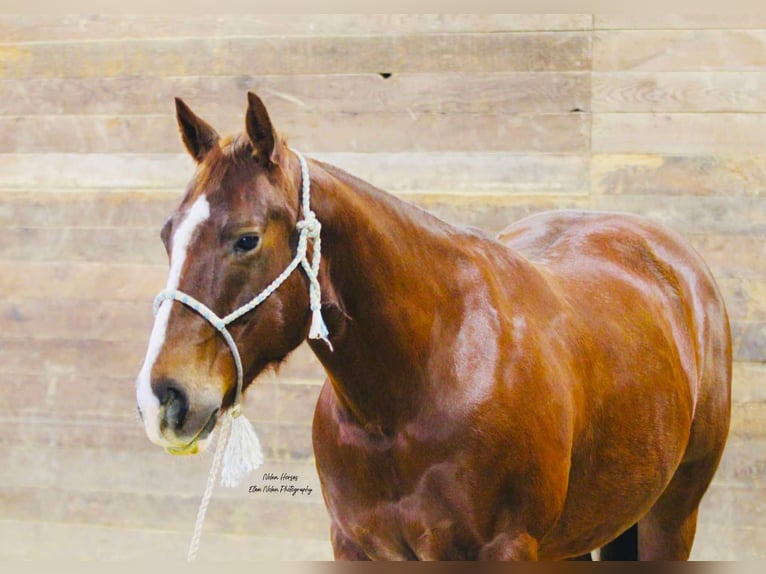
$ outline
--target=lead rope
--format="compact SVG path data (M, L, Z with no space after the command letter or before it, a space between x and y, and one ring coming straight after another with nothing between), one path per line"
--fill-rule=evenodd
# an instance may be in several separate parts
M309 296L312 315L308 338L324 340L332 352L333 348L328 338L329 333L321 313L321 292L318 277L321 254L321 224L310 207L310 176L306 161L300 153L295 152L300 162L302 183L302 206L303 218L295 225L300 234L295 257L284 271L256 297L222 319L205 305L194 298L178 290L162 291L154 300L154 313L166 300L175 300L194 310L209 322L221 333L233 356L237 374L237 384L233 404L224 416L206 486L198 511L195 525L187 556L188 562L196 559L206 512L211 500L217 477L222 464L221 485L234 488L248 473L264 463L260 444L253 427L242 412L241 401L243 382L243 369L239 352L227 325L254 309L273 293L292 273L298 266L302 267L309 280ZM313 249L310 262L308 256L308 239L313 240Z

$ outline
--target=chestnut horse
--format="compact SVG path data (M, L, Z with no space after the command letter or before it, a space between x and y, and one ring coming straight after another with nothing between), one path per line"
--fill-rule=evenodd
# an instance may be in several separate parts
M493 238L480 231L453 226L328 164L309 160L311 207L321 223L320 300L332 348L321 339L308 342L327 372L313 421L313 444L323 495L330 515L333 551L338 559L566 559L601 548L603 558L687 559L692 545L700 500L710 483L724 448L730 417L731 340L727 314L717 286L703 261L678 235L650 221L628 214L557 211L527 217ZM168 289L181 289L222 316L251 300L288 266L297 249L302 179L299 159L277 135L262 100L250 93L244 135L225 139L177 99L177 117L184 144L198 165L179 208L170 216L161 233L170 258ZM185 306L168 300L160 306L137 387L139 407L149 439L177 454L203 449L216 420L234 401L235 365L224 340L210 324ZM241 354L246 386L266 368L279 363L308 336L310 318L308 277L299 268L261 305L229 325Z

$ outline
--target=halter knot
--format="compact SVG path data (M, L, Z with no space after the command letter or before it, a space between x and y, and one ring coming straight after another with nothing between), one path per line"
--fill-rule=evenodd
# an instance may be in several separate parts
M312 239L316 239L320 237L321 231L321 224L313 211L310 211L307 216L305 214L303 219L297 222L296 227L300 233L305 231L307 238Z

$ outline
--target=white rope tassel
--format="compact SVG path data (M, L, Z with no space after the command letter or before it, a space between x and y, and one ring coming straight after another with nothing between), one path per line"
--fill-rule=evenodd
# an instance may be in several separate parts
M221 475L221 485L227 487L236 487L246 475L263 464L263 456L260 443L252 424L242 412L240 405L236 404L230 409L231 427L229 438L223 457L223 467Z
M333 350L333 346L328 339L329 332L322 315L320 308L316 310L312 311L312 319L308 338L313 339L320 339L325 341L331 350Z

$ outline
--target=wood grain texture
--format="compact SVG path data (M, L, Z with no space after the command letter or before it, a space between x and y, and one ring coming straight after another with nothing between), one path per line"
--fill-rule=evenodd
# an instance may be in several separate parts
M717 280L725 299L728 311L731 319L737 319L755 321L766 321L766 277L722 277Z
M718 277L762 277L766 275L766 242L764 236L700 234L687 236L688 241L703 257L713 273Z
M766 61L766 30L730 30L623 30L595 31L593 35L593 71L603 72L616 71L661 71L665 72L724 71L746 71L761 72Z
M737 114L733 113L701 114L690 113L674 114L601 113L593 115L592 132L592 148L594 153L630 153L708 155L725 154L766 154L766 114Z
M61 490L114 491L125 493L135 492L148 494L197 496L209 469L209 457L173 457L157 447L149 448L141 455L140 465L142 472L130 473L124 470L136 463L136 453L117 448L110 450L80 448L56 449L40 445L37 450L19 446L0 447L0 453L5 461L13 461L13 466L0 466L0 488L31 486L41 488L57 488ZM277 463L269 461L251 478L253 483L262 484L262 473L278 471L298 475L300 479L313 488L319 486L314 465L310 463L286 462ZM238 499L241 503L251 499L246 488L228 489L219 489L215 494L215 499ZM319 498L308 497L302 501L307 504L322 504ZM284 500L290 496L275 494L275 500Z
M360 35L389 35L443 33L491 33L517 31L582 30L591 28L592 18L587 14L333 14L222 14L218 15L166 14L34 15L4 14L0 19L0 36L7 42L61 41L88 41L105 39L191 37L328 36L355 34Z
M148 228L116 228L72 229L20 228L0 229L0 261L37 262L68 262L159 265L166 264L168 259L164 246L158 238L158 225Z
M48 299L84 299L105 298L113 300L130 300L145 299L149 302L165 285L168 271L167 264L162 266L76 263L35 263L0 262L0 297L11 298Z
M734 401L746 403L751 402L766 402L766 364L759 362L735 362L733 369L733 378L732 397ZM758 479L766 483L766 468L757 474Z
M601 211L618 211L638 214L668 226L685 235L705 233L719 235L752 235L766 238L766 196L726 196L666 195L661 193L630 195L622 194L596 194L592 196L589 208Z
M19 188L26 189L40 188L78 191L84 188L94 189L119 187L140 188L184 189L194 172L194 162L188 155L180 153L172 154L64 154L53 153L49 154L0 154L0 189Z
M649 29L667 30L672 29L762 29L766 28L766 18L761 14L719 14L712 14L594 14L594 29L634 30Z
M306 155L337 166L387 191L443 191L478 194L487 193L555 194L572 193L588 193L588 156L576 154L514 154L483 152L345 153L315 153L310 149L303 148ZM0 154L0 190L25 191L39 189L79 193L84 190L137 188L143 190L170 190L180 194L194 173L194 162L185 154L53 154Z
M0 504L4 509L4 518L25 521L46 519L52 522L64 522L78 524L95 524L118 527L139 527L162 530L189 531L189 517L194 517L199 503L199 495L168 495L152 493L130 493L70 490L64 496L56 489L38 489L31 487L5 487L0 490ZM269 531L273 537L286 537L322 539L326 536L327 513L322 504L295 504L288 500L271 500L265 495L257 499L252 496L245 499L216 498L215 504L218 511L208 513L205 522L205 533L245 534Z
M626 154L607 154L595 153L591 158L591 191L595 194L642 194L683 195L760 196L766 189L766 155L732 154L690 155Z
M159 239L159 227L167 216L177 207L182 197L182 191L154 191L132 190L98 191L80 189L73 193L57 191L39 191L29 190L0 192L0 227L33 227L51 229L83 229L120 227L151 228L156 230L155 239Z
M579 113L553 114L490 114L378 113L297 113L282 122L280 130L297 148L325 152L361 152L366 153L416 151L506 151L512 153L585 153L589 145L589 118ZM170 115L156 116L141 115L137 116L36 116L0 117L0 131L6 135L0 142L0 153L115 153L162 154L176 152L180 146L176 118ZM218 124L237 126L242 118L232 117Z
M594 113L615 112L705 112L709 113L728 112L755 112L762 113L766 111L766 73L758 72L620 72L600 73L592 74L592 109Z
M214 121L224 118L236 118L241 127L247 90L255 91L263 98L279 127L294 114L319 113L362 113L431 112L455 114L468 113L540 113L567 112L575 108L587 111L590 101L590 81L588 72L485 72L394 74L384 79L378 73L352 74L259 75L254 69L246 74L235 76L182 76L160 77L145 76L72 78L37 78L0 80L0 115L27 116L64 114L79 115L106 115L173 114L173 97L182 97L198 112Z
M732 321L731 326L733 351L735 360L741 361L758 362L762 362L766 361L766 323L753 321Z
M4 338L35 339L60 339L64 338L114 340L133 340L147 342L147 335L151 330L153 319L151 298L117 301L108 299L109 294L105 293L106 298L92 299L0 299L0 331Z
M103 561L134 560L144 562L152 560L160 562L183 561L189 541L188 527L185 531L171 531L140 528L123 528L90 524L73 524L36 521L0 520L0 556L7 561L28 560L32 557L43 560L81 561L85 559ZM329 540L302 539L298 545L292 537L280 538L269 536L267 531L261 535L249 533L245 535L206 533L199 562L230 557L245 561L293 561L332 560L332 551Z
M162 76L247 75L257 73L262 75L364 73L440 72L577 71L590 67L590 36L582 32L531 32L526 33L468 34L439 34L392 36L346 36L239 38L195 38L136 40L102 41L75 43L52 43L6 44L0 46L0 78L61 78L129 76L133 75Z

